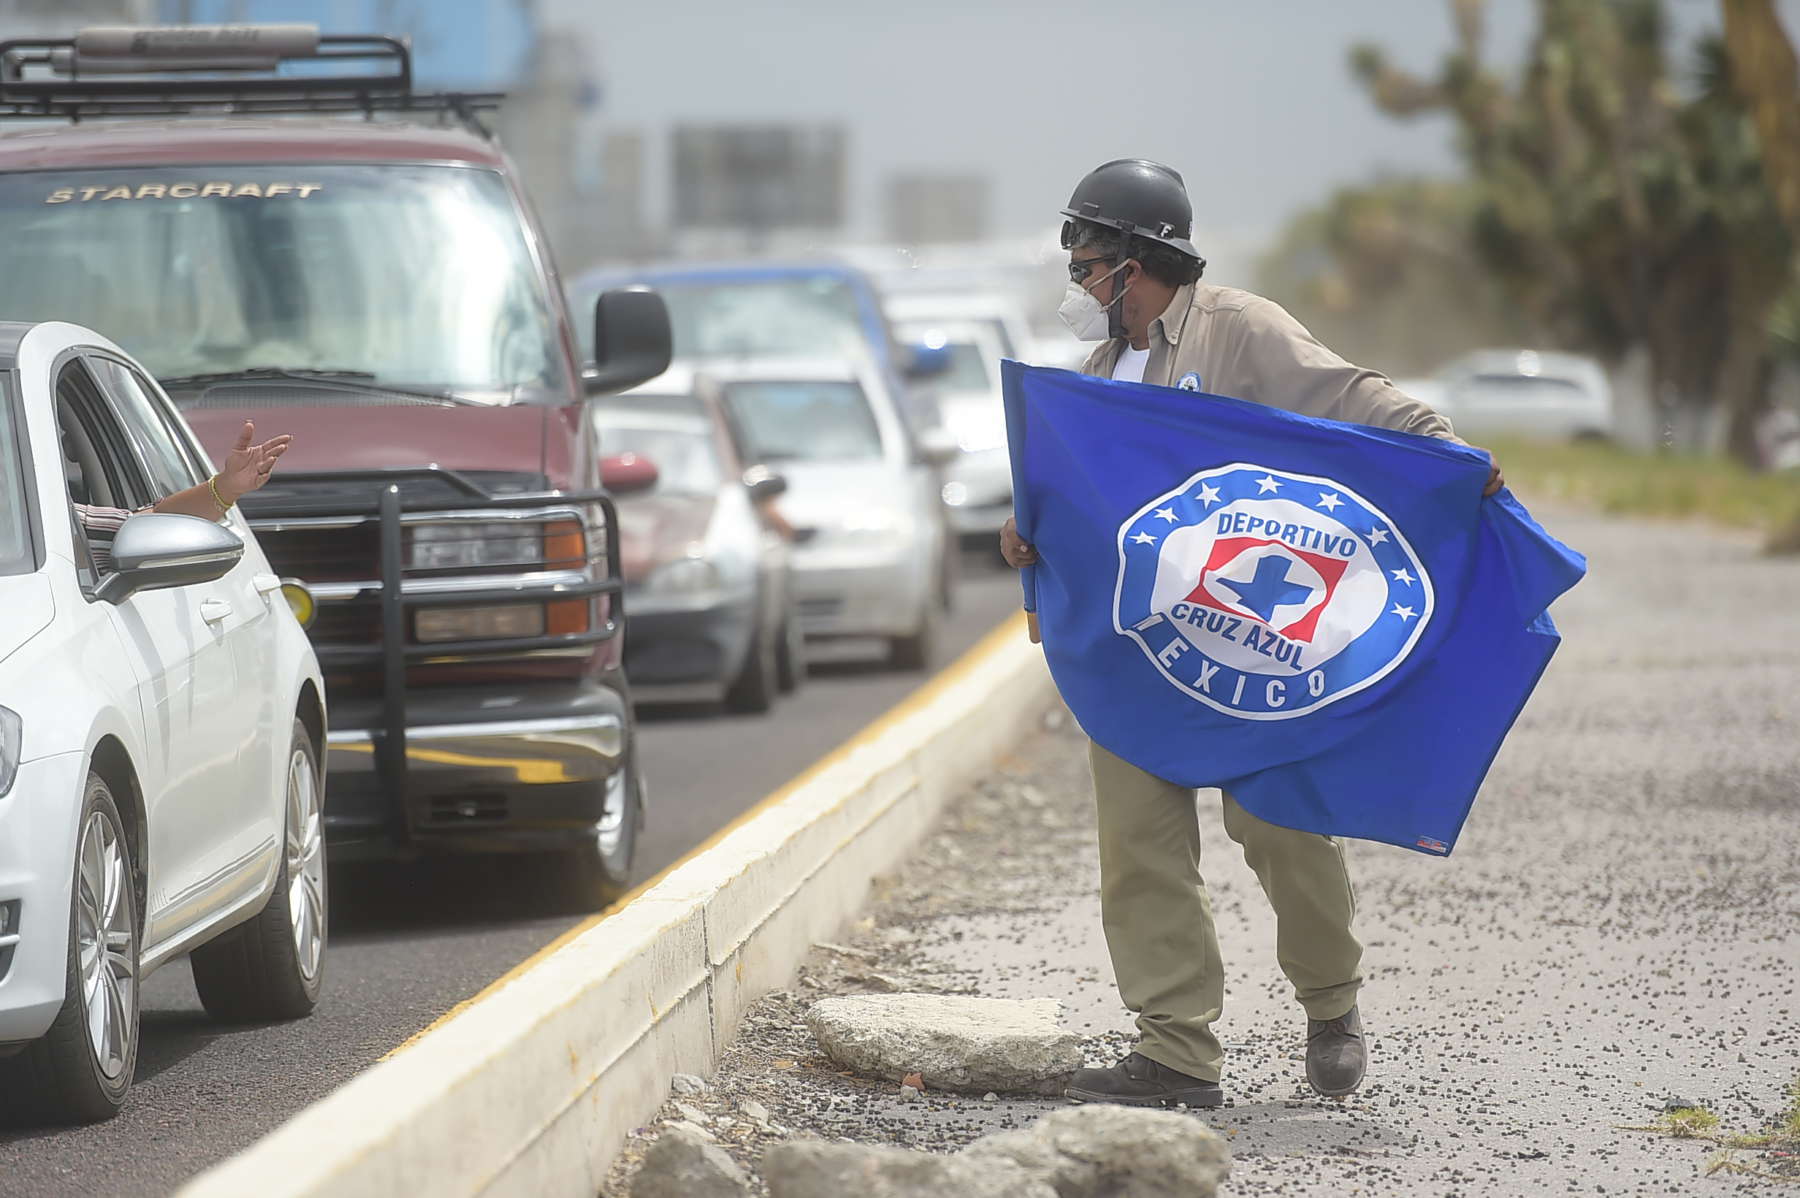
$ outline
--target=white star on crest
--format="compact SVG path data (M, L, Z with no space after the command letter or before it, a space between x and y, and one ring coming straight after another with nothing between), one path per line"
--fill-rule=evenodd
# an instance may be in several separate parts
M1395 580L1411 585L1417 580L1404 567L1391 572Z
M1371 545L1378 545L1386 542L1389 538L1389 534L1387 530L1380 528L1375 528L1370 531L1368 535Z
M1390 613L1400 617L1404 622L1415 616L1416 612L1409 606L1396 604Z
M1202 483L1200 490L1197 497L1207 506L1220 501L1219 490L1208 483Z
M1336 493L1322 493L1316 505L1325 508L1329 511L1335 511L1336 507L1341 506L1343 502Z
M1156 544L1156 538L1150 534L1139 532L1130 539L1135 543L1140 544Z
M1156 518L1162 519L1170 523L1174 523L1178 522L1178 518L1171 508L1159 508L1153 513Z
M1264 494L1272 492L1278 492L1281 485L1279 481L1274 479L1271 475L1266 474L1262 478L1255 480L1259 488L1259 494Z

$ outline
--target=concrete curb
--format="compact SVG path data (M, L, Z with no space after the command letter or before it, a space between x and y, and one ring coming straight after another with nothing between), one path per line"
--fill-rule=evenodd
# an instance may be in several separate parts
M750 1002L785 983L812 942L833 936L863 904L872 878L901 861L950 795L1015 746L1055 693L1039 649L1028 643L1022 617L1011 618L914 695L623 904L529 962L424 1034L248 1149L201 1174L177 1192L184 1198L387 1197L396 1193L593 1196L626 1134L665 1101L673 1072L709 1074Z

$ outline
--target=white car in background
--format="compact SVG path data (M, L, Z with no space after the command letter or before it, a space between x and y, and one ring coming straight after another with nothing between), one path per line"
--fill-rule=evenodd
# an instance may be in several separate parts
M707 372L717 383L744 462L780 473L788 485L776 506L794 532L792 567L801 628L808 639L881 638L887 642L889 663L903 669L921 669L931 663L951 582L948 572L952 554L940 497L940 468L957 454L938 429L914 437L877 370L844 359L818 359L708 363Z
M1613 399L1610 385L1602 365L1590 358L1570 353L1524 349L1496 349L1471 352L1439 368L1434 377L1441 389L1437 396L1418 395L1449 416L1459 436L1517 436L1551 440L1604 439L1613 436Z
M1034 335L1024 308L1007 296L996 292L898 292L885 295L883 306L891 323L897 326L914 326L953 323L960 327L977 326L1000 357L1029 361ZM902 341L910 340L897 328L897 336Z
M291 605L309 601L276 577L236 509L220 524L184 515L135 514L116 532L109 568L97 570L70 500L135 510L210 478L212 466L159 387L112 342L75 325L0 323L0 1112L34 1122L94 1121L115 1114L130 1087L139 1050L139 985L152 971L187 952L204 1007L218 1019L257 1021L304 1016L319 998L327 921L320 752L325 723L320 670Z
M966 546L990 548L996 545L1000 526L1012 512L1012 482L999 363L1005 355L990 324L941 320L896 323L896 336L904 343L915 343L945 355L945 370L931 380L935 424L956 441L958 453L944 467L941 497L949 510L952 529Z

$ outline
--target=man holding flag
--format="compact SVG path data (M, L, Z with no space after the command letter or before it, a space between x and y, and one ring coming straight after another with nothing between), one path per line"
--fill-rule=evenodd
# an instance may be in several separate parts
M1498 466L1457 441L1444 416L1325 348L1276 303L1246 292L1199 282L1205 264L1191 242L1192 207L1179 174L1158 162L1110 161L1082 179L1063 214L1071 284L1060 314L1079 338L1100 341L1081 374L1195 392L1191 398L1007 364L1009 422L1018 497L1000 539L1006 561L1025 569L1056 683L1089 736L1098 818L1103 924L1122 1000L1137 1015L1138 1048L1112 1068L1079 1070L1067 1093L1073 1100L1190 1107L1220 1106L1222 962L1203 879L1194 789L1222 785L1225 830L1242 848L1277 916L1277 957L1309 1019L1305 1076L1320 1095L1344 1096L1361 1084L1367 1060L1357 1006L1362 948L1351 928L1356 904L1339 835L1364 835L1447 854L1467 804L1443 827L1432 813L1363 815L1356 772L1406 767L1403 753L1376 751L1385 711L1425 724L1443 707L1428 658L1460 661L1449 614L1455 595L1507 587L1467 549L1482 501L1502 487ZM1418 790L1472 791L1545 662L1547 617L1526 619L1492 686L1493 710L1436 731L1453 739L1473 727L1498 727L1488 746L1419 780ZM1304 465L1343 460L1344 431L1326 421L1393 431L1367 437L1368 464L1415 507L1455 510L1460 527L1406 540L1393 497L1380 506ZM1183 420L1229 441L1217 465L1180 451ZM1512 500L1509 509L1494 555L1516 545ZM1263 443L1270 407L1295 413ZM1558 565L1550 572L1562 588L1580 575ZM1432 581L1441 618L1428 630ZM1333 800L1340 776L1352 787L1346 802ZM1313 457L1276 461L1290 446ZM1260 461L1238 447L1267 443ZM1456 683L1485 677L1473 666Z

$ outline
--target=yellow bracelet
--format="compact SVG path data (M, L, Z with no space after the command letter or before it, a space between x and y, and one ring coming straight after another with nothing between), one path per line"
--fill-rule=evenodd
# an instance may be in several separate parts
M229 513L231 505L224 502L218 491L216 484L217 477L216 473L207 480L207 486L210 494L222 517Z

